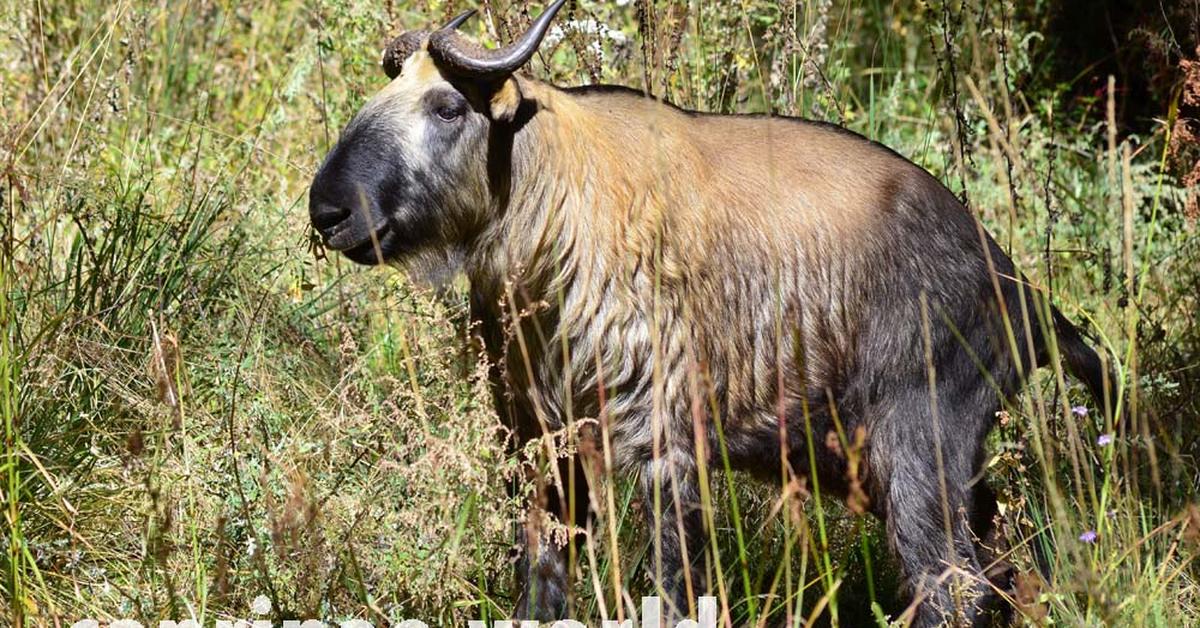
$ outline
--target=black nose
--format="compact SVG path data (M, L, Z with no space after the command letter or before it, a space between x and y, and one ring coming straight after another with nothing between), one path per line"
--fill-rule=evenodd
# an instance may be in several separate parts
M350 209L318 200L314 198L310 204L310 220L313 226L320 232L325 233L348 218L351 213Z

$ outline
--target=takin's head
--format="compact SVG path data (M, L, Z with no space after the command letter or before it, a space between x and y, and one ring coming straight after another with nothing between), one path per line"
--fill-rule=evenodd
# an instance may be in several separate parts
M435 32L409 31L396 38L384 52L383 68L391 81L354 116L316 175L310 189L310 220L327 246L360 264L406 262L428 253L439 259L456 258L464 243L485 224L497 173L489 173L488 152L495 133L520 123L522 96L514 73L534 55L554 16L566 0L556 0L520 39L506 47L488 51L461 37L455 30L475 12L469 10Z

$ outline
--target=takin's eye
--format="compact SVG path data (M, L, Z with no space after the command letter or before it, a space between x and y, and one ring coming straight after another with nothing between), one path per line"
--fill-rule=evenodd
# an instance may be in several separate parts
M452 106L442 106L437 109L436 114L439 119L446 122L452 122L458 119L463 113L460 109Z
M434 116L440 121L449 123L457 121L467 113L468 104L465 98L456 92L448 92L433 99L431 109Z

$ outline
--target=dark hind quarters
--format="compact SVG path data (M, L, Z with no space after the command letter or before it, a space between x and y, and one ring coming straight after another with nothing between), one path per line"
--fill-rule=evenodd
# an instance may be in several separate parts
M1028 352L1018 358L1027 362L1019 369L992 319L975 321L959 330L930 321L932 365L922 364L924 373L910 373L907 382L895 380L888 395L865 411L871 422L869 452L877 512L882 509L891 549L897 557L910 595L924 597L914 617L914 625L938 625L946 612L957 624L988 625L1009 612L997 590L1010 591L1011 568L1003 561L1002 531L995 525L998 512L995 495L986 482L986 439L1004 402L1015 394L1030 365Z
M849 381L839 401L838 418L851 428L864 425L867 435L864 455L870 511L885 521L889 548L896 558L907 594L920 602L914 609L914 626L938 625L947 617L957 624L988 625L1009 612L997 591L1010 591L1011 568L1003 561L1002 533L995 524L997 512L995 495L987 484L983 467L986 459L985 442L1003 402L1016 392L1022 376L988 317L955 316L962 329L953 329L944 318L929 318L928 329L930 364L925 360L925 339L915 340L907 360L892 360ZM836 474L840 469L827 460L816 465L835 474L821 483L840 488Z
M995 495L984 478L985 440L1000 405L1000 396L977 369L969 369L950 360L937 372L936 405L922 373L914 372L907 382L878 379L873 386L851 385L833 405L809 400L806 417L799 406L788 417L788 461L792 471L802 477L810 494L817 484L823 499L839 499L852 514L870 513L883 522L887 548L869 558L884 577L871 583L882 611L898 618L916 595L922 601L914 610L915 626L939 625L946 611L956 622L977 625L1003 624L1010 611L999 592L1011 591L1011 567L1004 559L1003 531L995 524L998 511ZM778 487L780 479L778 430L730 440L731 452L742 461L758 460L759 466L749 468L755 475ZM869 596L865 574L847 572L846 588L839 590L850 600L865 601ZM874 621L869 605L845 601L839 604L866 612L856 624ZM860 396L854 391L871 391L873 396Z

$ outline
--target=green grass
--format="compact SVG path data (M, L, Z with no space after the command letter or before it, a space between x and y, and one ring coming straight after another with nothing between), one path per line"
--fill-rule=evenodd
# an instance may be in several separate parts
M255 596L268 596L278 617L364 618L378 625L409 617L436 625L507 616L513 598L508 561L510 525L521 509L504 495L524 460L506 455L478 360L462 343L465 297L415 291L401 274L316 256L307 222L307 183L342 126L385 79L376 62L389 34L440 21L469 4L420 2L6 2L0 11L0 287L0 415L3 419L3 592L11 625L68 625L80 618L246 619ZM840 122L909 156L962 194L1026 274L1117 358L1123 396L1136 399L1137 414L1112 423L1096 412L1075 420L1068 408L1092 402L1059 372L1042 371L995 430L988 476L1001 495L1010 559L1020 571L1018 615L1030 623L1176 626L1200 623L1196 567L1200 520L1194 501L1197 476L1200 238L1182 210L1184 194L1165 170L1170 115L1110 139L1105 100L1069 100L1046 78L1044 39L1006 5L804 1L794 5L748 1L684 5L657 1L641 22L636 4L582 2L559 20L593 18L624 34L626 43L577 34L537 56L529 72L562 85L600 81L645 87L684 106L713 111L773 111ZM798 623L820 614L851 627L904 611L879 524L819 498L819 487L764 487L718 469L706 476L705 503L731 504L707 515L720 601L734 623ZM601 516L577 559L576 606L592 619L650 590L642 575L653 558L628 480L601 477ZM520 4L492 4L497 16L466 28L486 41L505 39L527 19ZM1085 529L1099 533L1094 545L1077 540Z

